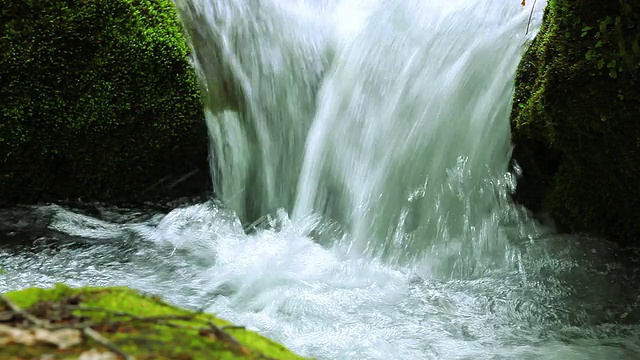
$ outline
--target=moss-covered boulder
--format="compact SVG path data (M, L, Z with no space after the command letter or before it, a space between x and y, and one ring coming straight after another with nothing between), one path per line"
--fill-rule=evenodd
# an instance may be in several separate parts
M3 0L0 10L0 203L31 202L71 199L136 202L174 196L204 192L209 184L207 166L207 141L196 77L188 61L188 50L171 0Z
M547 6L541 30L522 59L516 79L516 89L511 120L515 145L514 157L523 168L524 176L520 181L516 199L534 210L547 212L555 219L561 230L590 232L623 241L637 239L640 235L640 3L636 0L604 1L587 0L550 0Z
M0 299L0 358L5 359L83 359L202 359L303 359L276 343L242 327L234 326L211 315L192 312L174 307L153 296L145 296L126 288L80 288L74 289L58 284L54 289L41 289L35 288L8 293Z

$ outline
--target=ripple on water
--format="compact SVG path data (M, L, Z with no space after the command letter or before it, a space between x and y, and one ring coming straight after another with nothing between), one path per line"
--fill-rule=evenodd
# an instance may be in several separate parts
M521 265L490 271L471 278L439 277L418 261L410 266L389 265L382 260L356 256L341 244L321 246L306 235L311 225L282 219L276 229L265 229L246 235L236 219L211 202L174 210L166 215L147 216L144 221L107 221L60 208L32 209L40 213L48 212L45 230L55 232L41 236L26 246L5 245L0 248L0 267L7 272L0 276L0 291L36 286L49 286L58 281L76 285L123 285L158 294L181 306L203 308L283 342L294 351L324 359L629 359L639 358L640 314L640 277L635 263L622 257L619 249L599 239L559 237L544 238L522 247Z

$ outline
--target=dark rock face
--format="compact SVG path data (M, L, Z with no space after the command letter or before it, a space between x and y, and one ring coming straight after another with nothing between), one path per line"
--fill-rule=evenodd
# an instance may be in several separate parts
M41 0L5 0L0 8L0 204L31 203L66 200L102 201L131 204L202 194L210 188L207 138L196 76L188 61L188 50L171 0L97 0L93 1Z
M520 181L516 199L536 211L550 212L562 230L594 233L624 242L640 239L640 2L633 0L610 1L580 0L553 0L548 3L542 28L521 62L516 80L516 90L511 120L515 145L514 157L523 168L524 176Z

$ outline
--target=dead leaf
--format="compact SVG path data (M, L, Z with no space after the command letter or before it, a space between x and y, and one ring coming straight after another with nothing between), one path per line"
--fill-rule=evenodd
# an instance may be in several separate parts
M81 353L78 359L79 360L118 360L118 356L115 354L111 352L100 352L94 349Z
M53 331L40 328L33 330L15 328L4 325L0 325L0 345L5 345L13 343L31 346L37 343L43 343L55 345L60 349L65 349L83 342L80 331L76 329L61 329Z
M35 336L36 340L40 342L45 343L56 345L60 349L66 349L82 342L82 338L80 330L76 329L61 329L53 331L39 328L35 330Z
M36 343L35 338L30 331L11 327L4 325L0 325L0 345L4 345L14 343L22 344L27 345L32 345Z

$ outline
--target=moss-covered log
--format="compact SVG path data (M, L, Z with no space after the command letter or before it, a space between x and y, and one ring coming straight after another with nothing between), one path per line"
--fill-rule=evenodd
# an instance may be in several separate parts
M512 124L515 146L514 156L524 170L524 177L520 180L516 199L534 210L550 213L562 230L588 232L623 241L637 239L640 235L640 3L634 0L599 1L590 0L550 0L547 6L541 30L522 59L516 79L516 90L512 114Z
M33 288L6 294L0 301L0 358L5 359L32 359L36 358L59 359L110 359L125 358L146 359L282 359L303 359L276 343L242 327L234 326L211 315L192 312L174 307L155 297L145 296L126 288L70 288L61 284L52 289Z
M188 60L188 50L171 0L4 0L0 9L0 203L52 201L79 198L113 202L163 199L173 188L179 196L205 192L208 185L206 128L203 121L197 81ZM186 188L176 188L187 183L178 180L198 169Z

